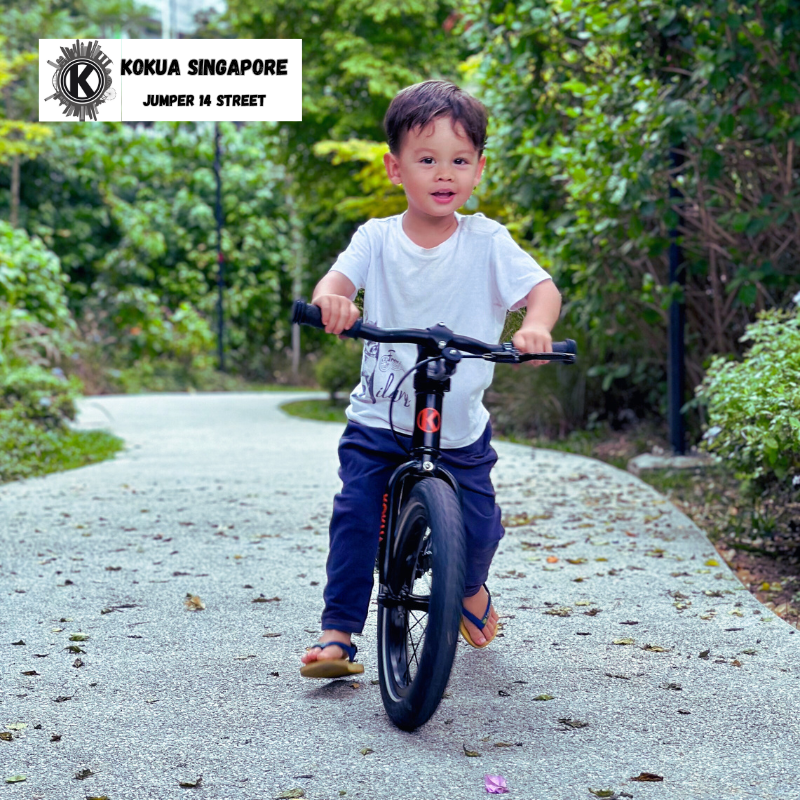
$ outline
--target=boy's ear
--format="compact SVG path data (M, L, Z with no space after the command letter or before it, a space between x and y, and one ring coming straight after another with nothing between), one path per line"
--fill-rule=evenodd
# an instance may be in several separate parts
M396 185L401 185L402 181L398 159L390 151L383 156L384 163L389 180Z
M478 168L475 177L474 186L476 187L480 180L485 165L486 159L486 155L480 157L478 164Z

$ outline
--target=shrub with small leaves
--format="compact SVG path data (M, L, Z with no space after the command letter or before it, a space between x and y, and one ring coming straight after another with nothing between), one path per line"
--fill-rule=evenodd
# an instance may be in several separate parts
M343 391L349 392L361 381L361 355L362 349L359 343L352 340L336 340L325 355L320 359L315 368L315 374L320 386L329 392L331 402L334 402L336 392Z
M774 310L762 313L756 322L747 327L743 340L753 342L742 363L715 357L697 394L708 406L709 429L704 436L704 447L735 470L740 477L753 480L760 485L786 481L792 474L800 476L800 308L796 314Z

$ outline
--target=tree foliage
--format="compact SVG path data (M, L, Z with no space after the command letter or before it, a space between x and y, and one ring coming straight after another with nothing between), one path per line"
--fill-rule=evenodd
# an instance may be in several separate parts
M798 274L800 195L794 149L800 138L800 91L796 82L800 5L796 0L770 0L748 5L719 0L524 0L514 3L464 1L462 28L475 53L467 64L494 119L488 147L490 192L508 199L507 218L523 240L549 262L566 297L568 318L588 331L599 377L631 387L624 399L658 410L664 395L659 384L665 368L667 307L679 289L669 283L667 256L670 229L677 224L686 254L689 349L687 363L693 385L702 380L703 366L712 352L735 352L745 326L760 308L784 302ZM680 170L670 165L671 147L685 158ZM670 201L667 191L673 179L684 198Z
M106 342L128 354L129 362L145 356L176 355L212 345L210 330L216 318L218 268L215 214L214 142L213 125L168 123L136 128L109 123L88 126L72 122L39 162L27 166L23 198L29 210L26 223L58 254L71 278L71 298L76 309L98 321ZM267 372L272 356L285 346L288 333L286 312L291 296L290 279L284 268L290 262L290 239L282 169L274 164L275 135L272 124L222 125L223 250L225 266L225 313L231 357L236 368L251 373Z
M352 139L375 142L384 140L382 120L392 96L407 85L433 77L455 77L459 61L466 53L464 42L452 32L456 0L394 0L332 2L328 0L268 0L230 0L225 21L236 36L258 38L299 38L303 40L303 121L280 125L281 148L278 157L292 177L303 240L305 270L312 285L345 246L353 228L353 220L340 213L340 203L359 194L359 177L347 159L331 160L313 150L318 143L329 140L344 143Z

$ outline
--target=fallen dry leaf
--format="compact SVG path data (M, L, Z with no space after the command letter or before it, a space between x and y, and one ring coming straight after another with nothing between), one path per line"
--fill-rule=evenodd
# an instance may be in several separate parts
M203 610L206 608L205 604L199 596L187 593L184 603L187 608L192 611L196 611Z
M634 781L647 782L655 782L662 781L665 779L663 777L653 773L645 772L641 772L639 776L630 778Z
M612 644L619 645L631 645L635 644L635 639L628 637L623 638L614 639Z
M554 696L547 694L541 694L534 697L533 700L538 701L546 701L554 699Z
M466 745L462 745L464 753L467 757L480 757L481 753L477 751L468 749Z
M558 722L570 728L577 729L587 727L589 726L589 723L580 720L568 718L559 718Z
M290 790L282 792L281 794L277 796L276 800L292 800L297 798L301 798L305 797L305 791L301 788L295 788Z
M196 778L195 781L182 781L178 783L181 788L197 788L201 786L202 782L202 774Z
M263 594L256 598L251 602L256 603L263 603L276 602L280 601L280 597L266 598Z

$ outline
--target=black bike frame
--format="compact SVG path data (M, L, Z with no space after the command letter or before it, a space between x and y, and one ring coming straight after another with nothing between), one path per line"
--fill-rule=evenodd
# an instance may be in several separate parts
M390 604L393 598L389 578L389 568L394 547L393 539L398 515L404 499L418 481L432 477L444 480L455 492L460 502L460 488L453 475L439 464L442 411L444 394L450 390L450 378L461 358L460 352L454 350L446 351L438 344L418 345L417 363L431 357L438 358L416 371L414 379L415 399L414 425L411 441L411 459L398 467L389 479L383 498L378 558L379 581L382 588L379 594L379 603Z

